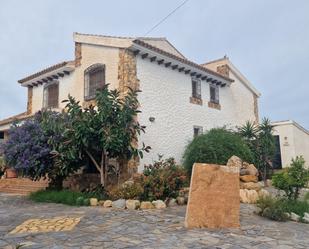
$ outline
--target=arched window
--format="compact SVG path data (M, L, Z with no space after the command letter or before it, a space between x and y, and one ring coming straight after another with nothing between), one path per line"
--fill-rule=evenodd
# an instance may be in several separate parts
M84 77L85 81L84 85L85 89L84 90L84 94L85 100L89 100L95 98L96 92L99 89L103 88L105 84L105 65L101 64L94 64L86 69L84 73Z
M58 108L59 100L59 85L58 81L54 81L50 83L48 83L44 86L43 101L43 107L46 108Z

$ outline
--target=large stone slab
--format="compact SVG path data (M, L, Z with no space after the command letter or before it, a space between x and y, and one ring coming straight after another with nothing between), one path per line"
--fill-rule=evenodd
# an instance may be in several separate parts
M190 189L185 222L185 226L188 228L227 228L238 227L240 226L239 219L240 206L239 187L239 167L215 165L216 164L207 164L195 163L193 166Z

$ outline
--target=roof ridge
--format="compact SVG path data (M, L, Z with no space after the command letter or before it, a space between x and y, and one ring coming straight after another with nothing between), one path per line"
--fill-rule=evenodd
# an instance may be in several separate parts
M92 34L84 33L74 32L74 34L86 36L93 36L102 37L111 38L128 39L133 39L131 40L137 39L154 40L167 40L167 38L165 37L141 37L135 36L137 37L133 37L127 36L129 37L123 36L118 36L106 35L96 34Z
M202 65L206 65L221 61L226 59L229 60L229 59L230 58L225 55L224 57L209 61L210 62L206 62L201 64L200 65L204 66Z

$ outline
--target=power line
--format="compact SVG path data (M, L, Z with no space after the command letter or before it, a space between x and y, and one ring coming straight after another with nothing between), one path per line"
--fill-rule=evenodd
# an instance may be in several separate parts
M145 36L149 34L151 32L156 28L167 19L173 14L187 2L190 0L186 0L183 2L172 11L166 16L155 25L147 32L143 35Z

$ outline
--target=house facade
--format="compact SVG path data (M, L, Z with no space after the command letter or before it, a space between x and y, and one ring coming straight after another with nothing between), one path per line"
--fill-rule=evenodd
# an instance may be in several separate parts
M274 133L277 143L277 153L275 163L276 163L275 168L284 168L289 166L291 162L292 158L296 158L296 156L303 156L305 160L305 167L309 169L309 131L294 121L290 120L282 121L273 122L272 124L274 127Z
M10 118L0 121L0 136L7 137L7 131L14 120L23 120L30 117L43 108L49 108L59 111L63 109L65 104L61 103L69 94L76 98L84 107L93 103L96 90L106 84L112 89L119 89L124 96L129 87L143 91L138 96L141 112L138 117L140 123L146 126L146 133L139 136L139 147L144 143L152 147L151 152L146 154L142 160L132 162L132 169L142 171L145 164L151 163L158 158L158 154L175 157L176 161L181 162L183 152L188 142L195 136L214 127L220 127L225 125L231 128L242 125L248 120L258 122L258 98L260 94L253 86L237 69L227 57L200 65L189 60L183 55L165 38L145 38L115 37L74 33L75 53L75 60L62 62L26 77L18 81L23 87L28 87L28 100L26 112Z

